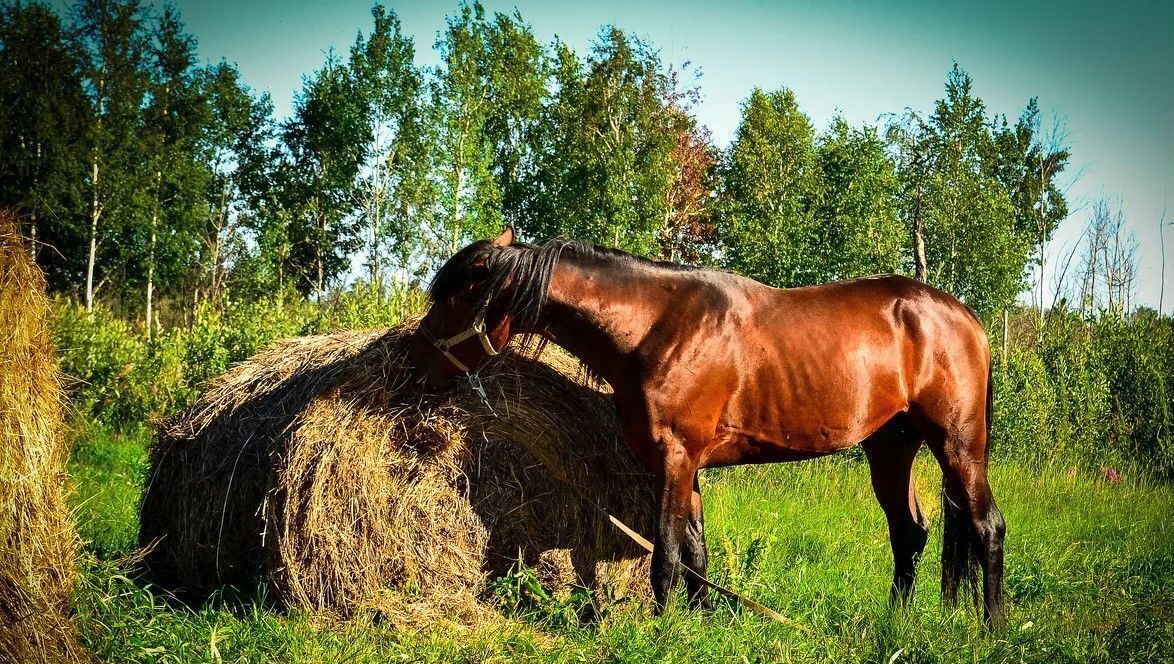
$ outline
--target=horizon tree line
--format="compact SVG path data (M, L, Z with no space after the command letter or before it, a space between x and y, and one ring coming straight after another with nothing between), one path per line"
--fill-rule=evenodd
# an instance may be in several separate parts
M230 61L199 64L196 41L171 7L155 12L138 0L78 0L63 17L41 1L6 3L0 12L0 206L16 209L53 290L76 297L91 311L98 301L146 321L149 335L158 326L160 305L177 313L224 300L289 291L320 300L350 275L383 289L392 283L420 283L439 262L468 242L512 224L529 240L567 235L651 257L730 268L775 286L795 286L882 272L904 272L955 294L985 316L1007 307L1030 286L1036 288L1042 317L1044 256L1056 227L1070 214L1063 179L1071 153L1061 125L1046 127L1034 98L1015 121L990 113L957 63L947 73L944 94L927 113L908 109L856 127L839 115L817 130L790 89L749 91L731 145L720 149L695 114L701 93L699 69L664 62L655 46L615 26L603 26L585 54L558 40L544 45L518 12L488 14L479 3L457 5L434 44L441 64L423 68L395 13L378 4L346 53L331 51L320 68L305 75L289 118L276 118L268 93L250 89ZM1135 272L1122 224L1107 204L1095 208L1081 275L1081 312L1128 311Z

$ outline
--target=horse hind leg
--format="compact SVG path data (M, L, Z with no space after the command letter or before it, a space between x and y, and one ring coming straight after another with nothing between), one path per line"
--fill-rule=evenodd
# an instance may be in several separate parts
M695 474L693 482L692 500L689 518L686 526L682 556L682 563L693 572L684 575L690 603L693 608L710 609L711 605L708 596L708 589L701 580L706 577L708 559L704 531L704 521L702 499L697 476Z
M942 504L943 512L942 590L944 603L949 607L957 606L959 587L978 588L978 567L982 570L983 617L988 628L995 631L1002 627L1004 619L1003 579L1005 522L996 504L989 482L986 450L987 436L984 418L969 418L969 424L944 427L926 436L943 472Z
M927 524L918 501L912 464L921 445L921 438L900 415L863 443L870 470L873 489L887 520L894 564L894 572L889 601L894 605L905 606L911 597L915 583L917 563L925 547L928 535Z

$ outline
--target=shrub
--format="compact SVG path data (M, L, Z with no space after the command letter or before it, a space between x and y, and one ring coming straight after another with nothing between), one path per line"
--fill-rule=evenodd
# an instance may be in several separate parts
M424 308L425 296L417 287L401 286L386 292L361 284L352 289L335 295L321 305L280 295L267 299L244 301L226 300L222 306L201 305L189 326L174 328L147 341L141 327L120 318L100 306L90 315L77 305L63 300L56 303L53 330L75 408L82 416L121 432L137 424L173 414L193 399L204 381L223 373L234 363L243 361L278 339L356 328L389 327Z
M182 354L183 332L173 331L160 336L148 343L139 329L99 307L89 315L78 305L59 302L54 316L53 330L63 371L75 409L106 425L118 428L139 423L165 414L184 404L193 395L186 379Z

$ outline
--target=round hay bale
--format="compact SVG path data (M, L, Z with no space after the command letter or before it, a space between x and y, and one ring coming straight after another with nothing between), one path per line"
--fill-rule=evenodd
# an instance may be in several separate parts
M77 641L71 616L70 601L74 583L78 539L65 505L65 465L68 454L62 423L63 396L47 321L49 314L44 277L29 255L28 244L20 237L14 218L0 212L0 430L0 662L43 662L75 661L86 658Z
M597 504L641 531L650 532L655 511L649 478L622 441L610 396L590 385L577 361L553 347L540 354L506 352L481 374L496 417L463 382L442 394L423 394L406 369L408 338L414 324L390 330L341 333L283 341L210 382L199 401L163 428L150 456L151 469L142 505L140 543L149 549L144 562L155 581L192 601L228 586L247 593L263 583L273 604L347 616L366 607L395 622L412 623L444 617L467 623L484 616L486 578L506 572L517 560L544 570L544 578L556 590L578 584L615 595L647 594L647 556L611 526ZM562 557L566 565L544 563Z

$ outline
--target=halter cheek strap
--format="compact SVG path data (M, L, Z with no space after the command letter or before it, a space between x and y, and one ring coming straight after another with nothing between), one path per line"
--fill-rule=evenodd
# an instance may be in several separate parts
M428 341L449 360L452 365L462 372L468 374L473 373L472 369L459 360L450 350L471 337L477 337L487 357L492 357L498 355L499 351L495 349L486 332L485 325L486 310L482 310L477 315L469 328L453 336L443 339L437 339L421 321L419 329Z

